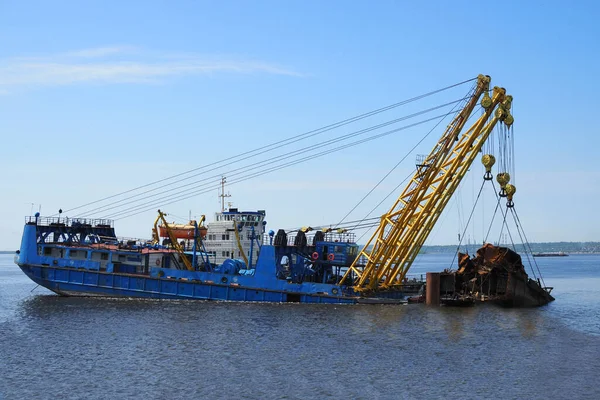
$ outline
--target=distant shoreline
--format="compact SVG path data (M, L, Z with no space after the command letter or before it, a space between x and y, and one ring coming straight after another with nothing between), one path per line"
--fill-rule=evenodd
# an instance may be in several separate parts
M534 253L553 252L561 251L568 255L579 255L581 254L600 255L600 242L597 246L591 246L590 251L572 250L573 251L565 250L538 250L539 247L533 245L540 245L536 243L532 243L533 251ZM443 245L439 246L436 245L432 246L423 246L419 254L452 254L456 252L456 245ZM473 244L468 246L461 246L460 252L465 252L465 250L474 254L479 247L475 247ZM16 254L15 250L5 250L0 252L0 254ZM522 253L522 249L518 249L518 253ZM572 242L575 244L579 242ZM551 244L549 243L545 245Z
M536 243L531 243L527 246L529 251L533 253L551 253L582 254L600 254L600 242L538 242ZM457 244L452 245L427 245L422 247L419 254L449 253L454 253L457 249ZM459 247L461 252L475 253L481 246L480 244L463 244ZM524 250L522 245L516 243L516 251L523 254ZM499 246L507 246L507 244L502 244Z
M530 243L530 248L533 253L557 253L562 252L568 254L600 254L600 242L538 242L536 243ZM451 254L456 252L457 244L449 245L426 245L421 248L418 254ZM482 246L474 244L463 244L460 247L460 252L468 251L469 254L473 254ZM0 254L15 254L15 250L0 250ZM523 246L517 245L517 253L523 253ZM358 245L362 248L363 244Z

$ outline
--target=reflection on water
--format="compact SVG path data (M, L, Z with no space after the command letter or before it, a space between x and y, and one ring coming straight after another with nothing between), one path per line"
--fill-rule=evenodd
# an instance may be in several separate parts
M444 322L444 326L449 339L453 342L455 342L465 337L465 329L470 330L475 317L475 307L457 308L451 308L440 308Z

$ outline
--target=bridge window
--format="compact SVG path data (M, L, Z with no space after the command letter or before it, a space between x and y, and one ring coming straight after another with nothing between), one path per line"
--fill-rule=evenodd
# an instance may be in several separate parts
M69 257L75 259L85 259L87 256L87 251L81 250L70 250L69 253Z

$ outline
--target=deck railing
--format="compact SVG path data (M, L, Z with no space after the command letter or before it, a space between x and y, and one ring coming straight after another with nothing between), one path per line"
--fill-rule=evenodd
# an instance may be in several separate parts
M94 227L101 226L110 227L114 227L114 221L109 219L100 219L78 218L61 217L57 217L25 216L25 223L29 224L33 223L40 226L85 226L85 225Z

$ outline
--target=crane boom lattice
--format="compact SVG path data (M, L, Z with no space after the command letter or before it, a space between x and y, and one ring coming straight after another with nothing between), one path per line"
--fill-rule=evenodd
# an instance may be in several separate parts
M500 121L510 127L513 121L510 111L512 99L503 88L494 87L491 98L489 94L490 77L480 75L475 88L464 107L451 122L429 155L417 165L417 169L409 183L388 212L381 216L380 224L343 277L341 283L354 278L354 288L358 291L387 289L401 284L413 262L448 202L496 124ZM463 129L481 97L482 115L462 134ZM361 259L367 260L363 267L359 263Z

